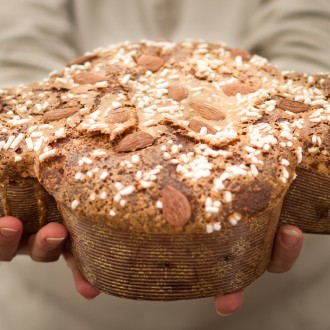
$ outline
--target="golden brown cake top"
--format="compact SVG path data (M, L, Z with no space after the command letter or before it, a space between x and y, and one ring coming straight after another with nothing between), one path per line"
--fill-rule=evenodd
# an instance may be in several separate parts
M89 53L69 63L62 72L51 72L48 79L25 86L0 91L0 180L16 180L20 177L36 177L55 198L60 206L69 208L82 219L104 220L112 226L162 232L210 232L251 219L284 195L295 176L295 167L300 166L330 176L329 164L330 136L329 74L311 75L288 72L281 72L261 57L239 49L231 49L219 43L192 42L174 43L170 42L142 41L138 43L122 43Z

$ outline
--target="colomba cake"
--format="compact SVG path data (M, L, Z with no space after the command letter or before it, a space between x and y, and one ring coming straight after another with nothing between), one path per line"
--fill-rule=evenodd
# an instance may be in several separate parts
M330 75L326 73L314 75L279 70L264 58L240 49L230 48L221 43L187 41L179 43L143 40L139 42L125 42L87 53L72 61L61 71L52 71L45 80L0 91L0 216L13 215L24 221L25 233L32 233L51 221L63 222L70 232L72 252L83 275L104 293L135 299L160 300L190 299L234 292L248 285L264 272L270 259L275 232L279 225L287 223L297 225L305 232L330 234L330 103Z

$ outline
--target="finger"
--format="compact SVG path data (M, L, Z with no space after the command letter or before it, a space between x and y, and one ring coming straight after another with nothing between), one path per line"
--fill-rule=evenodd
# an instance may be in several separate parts
M92 299L96 297L100 293L99 290L86 280L80 272L77 266L73 256L70 252L67 251L63 254L67 264L69 267L72 273L77 291L82 296L87 299Z
M16 255L20 240L23 230L23 226L21 221L13 217L7 216L0 219L0 261L10 261Z
M33 260L41 262L50 262L58 260L62 252L65 240L68 236L67 229L62 225L58 223L49 223L44 227L39 230L37 234L31 236L28 243L30 256Z
M227 316L239 310L243 302L243 290L234 293L221 296L217 296L214 298L214 302L217 313L222 316Z
M303 235L300 229L296 227L290 225L286 225L279 229L275 239L271 261L268 267L268 271L274 273L282 273L287 271L291 269L299 255L303 244Z

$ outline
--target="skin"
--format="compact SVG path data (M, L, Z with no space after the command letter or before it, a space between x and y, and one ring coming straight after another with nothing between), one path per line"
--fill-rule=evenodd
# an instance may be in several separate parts
M49 223L41 229L35 234L28 237L23 236L23 224L18 218L7 216L0 219L0 261L10 261L18 254L28 254L34 261L41 262L52 262L58 260L61 255L65 257L66 262L72 273L77 291L83 297L87 299L93 299L100 293L93 285L83 278L76 265L73 257L66 247L66 242L69 235L67 230L63 225L56 223ZM300 253L303 243L303 233L296 227L287 225L279 228L276 236L271 260L268 267L268 271L274 273L283 273L289 270L294 264ZM214 297L214 303L217 313L223 316L229 315L239 310L243 302L244 291L243 290L227 295Z

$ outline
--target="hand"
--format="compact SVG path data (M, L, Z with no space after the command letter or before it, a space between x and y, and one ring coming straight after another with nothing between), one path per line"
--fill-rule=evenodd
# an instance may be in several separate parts
M83 278L76 265L73 256L65 247L65 243L68 237L68 232L65 226L58 223L49 223L41 229L35 234L28 236L23 235L23 224L17 219L13 217L7 216L0 219L0 261L9 261L13 259L16 254L28 254L34 260L40 262L50 262L58 260L62 253L66 261L72 272L77 290L84 298L89 299L96 297L99 293L99 291Z
M299 255L303 244L303 234L298 228L290 225L285 225L278 230L275 240L271 260L268 266L267 270L272 273L282 273L291 269ZM243 302L243 289L238 292L222 296L218 296L214 298L215 307L218 313L223 316L229 315L237 311L241 306Z

